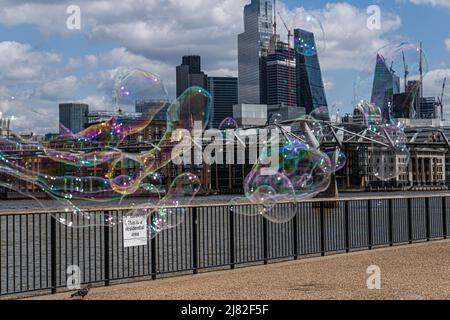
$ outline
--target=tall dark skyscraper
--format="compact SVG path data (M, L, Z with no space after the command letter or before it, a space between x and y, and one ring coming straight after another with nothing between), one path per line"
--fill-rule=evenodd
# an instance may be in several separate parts
M314 35L313 33L300 29L294 29L294 45L297 52L296 54L297 62L296 78L297 88L297 103L299 107L305 108L307 114L311 113L314 110L323 107L328 108L318 55L319 54L309 55L301 54L300 45L302 41L307 43L314 47L316 47ZM321 120L327 121L330 120L329 112L326 112L323 116Z
M373 87L372 91L371 102L377 106L382 110L382 115L383 119L389 119L391 111L389 109L391 104L392 109L394 95L400 93L400 79L391 68L387 66L386 62L383 56L377 53L377 58L374 77Z
M182 64L176 67L176 91L177 97L181 95L184 91L190 87L194 86L198 86L206 89L207 85L207 75L201 71L201 57L197 55L192 55L188 56L183 56L182 60Z
M261 76L264 74L261 58L266 57L269 49L271 37L273 33L273 13L272 0L252 0L250 4L246 5L244 9L244 32L238 35L238 61L239 83L239 104L257 104L264 103L263 98L265 85Z
M228 117L233 117L233 105L238 104L238 79L234 77L208 77L208 87L207 89L210 93L212 97L213 113L211 126L214 128L218 128L221 122Z
M88 121L89 105L81 103L64 103L59 105L59 122L65 127L69 129L73 133L78 133L84 129L87 122Z
M295 49L291 49L290 58L291 60L288 59L288 44L281 42L277 42L275 50L267 56L265 69L266 73L267 91L267 98L265 103L268 105L279 105L283 104L289 107L289 64L291 69L290 73L291 83L291 106L296 106L297 102L296 69Z

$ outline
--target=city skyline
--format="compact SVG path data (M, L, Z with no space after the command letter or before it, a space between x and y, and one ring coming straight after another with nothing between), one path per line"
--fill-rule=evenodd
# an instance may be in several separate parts
M114 8L118 13L123 8L128 15L114 15L112 3L94 6L80 0L81 16L81 30L68 30L66 26L66 9L69 4L63 1L57 5L46 2L37 1L31 5L23 5L5 0L0 11L0 50L3 58L0 62L0 94L3 100L3 111L12 105L19 105L13 110L17 123L26 123L26 127L38 127L47 132L55 130L53 123L42 122L39 118L49 121L48 115L57 113L58 103L68 101L79 101L87 103L95 110L113 108L107 100L111 96L112 82L118 67L139 67L161 75L172 99L175 94L175 66L179 64L180 57L189 53L201 55L205 73L211 76L237 76L237 35L243 32L243 7L251 1L238 0L221 2L210 17L195 4L179 1L162 6L151 3L138 14L137 6ZM376 50L389 42L409 41L416 43L422 39L429 64L429 71L425 79L425 95L438 96L443 77L450 74L450 70L445 63L450 55L445 46L450 35L444 30L434 27L425 27L428 22L450 15L449 5L434 6L423 4L419 1L382 1L376 3L381 9L381 30L370 30L366 27L368 1L354 1L328 4L324 1L278 2L278 9L287 22L291 24L296 11L302 17L302 6L320 20L323 26L325 43L324 51L319 53L329 106L340 110L344 113L352 111L353 90L352 85L358 74L357 62L375 61ZM29 119L30 112L18 104L23 96L41 116ZM169 18L176 18L182 8L185 13L179 24L183 26L183 30ZM286 41L285 29L278 20L278 29L282 41ZM422 20L412 19L420 11ZM334 30L340 25L346 30ZM319 31L317 36L320 43L322 37ZM166 24L158 24L166 18ZM446 100L448 107L449 101L447 93ZM11 101L5 101L9 96Z

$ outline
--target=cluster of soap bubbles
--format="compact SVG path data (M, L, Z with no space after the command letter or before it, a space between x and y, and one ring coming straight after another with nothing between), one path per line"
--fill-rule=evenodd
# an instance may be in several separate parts
M201 121L205 128L208 124L212 107L210 94L204 89L197 87L191 87L171 103L168 102L167 90L159 76L142 70L130 70L119 74L115 82L114 89L115 107L117 111L108 120L92 124L80 132L73 132L62 126L59 135L47 142L36 141L30 142L20 135L13 133L0 139L0 173L4 178L0 185L19 192L34 199L45 209L44 203L36 199L32 192L23 188L24 184L33 186L33 191L39 190L43 191L58 203L58 207L63 207L67 215L63 218L58 215L54 216L62 223L71 227L82 227L98 224L114 226L123 222L115 216L105 216L100 222L97 214L85 211L77 206L77 201L92 202L101 202L109 206L120 205L125 198L136 195L146 195L149 199L148 203L134 207L125 216L145 215L148 219L149 231L152 236L165 229L173 227L179 224L183 215L181 207L189 204L200 190L200 179L192 173L186 172L174 178L169 187L165 190L160 172L177 154L176 147L186 135L179 134L183 130L189 133L193 130L195 121ZM163 136L144 152L138 153L125 152L126 142L147 128L159 112L167 112L167 121ZM124 113L137 103L145 106L145 110L137 117L131 117ZM21 188L16 184L17 180L23 182ZM26 155L17 159L17 153Z
M318 110L306 116L296 120L289 130L283 127L278 115L273 115L268 128L270 136L266 145L252 169L245 179L244 186L245 197L232 199L233 211L244 215L261 215L274 223L283 223L291 220L296 213L296 207L285 210L276 205L280 203L293 203L316 196L329 188L333 174L342 169L346 162L346 155L339 149L326 152L320 149L321 135L324 130L325 122L314 117L323 112ZM257 211L244 205L249 202L257 206Z
M410 153L406 145L407 139L404 126L399 122L399 118L415 118L419 116L420 94L421 86L428 72L428 65L426 55L420 46L406 42L396 44L390 44L378 50L364 65L354 84L354 102L356 106L353 116L353 121L368 126L364 136L370 139L370 150L369 169L374 177L381 181L390 181L406 173L410 160ZM433 115L420 114L421 118Z

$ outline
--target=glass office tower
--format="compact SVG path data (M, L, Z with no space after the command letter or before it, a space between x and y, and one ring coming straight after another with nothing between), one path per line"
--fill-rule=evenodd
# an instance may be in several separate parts
M238 62L239 84L239 104L258 104L262 102L264 95L263 71L261 69L261 58L266 57L269 49L270 39L273 33L273 10L271 0L252 0L250 4L246 5L244 9L244 32L238 35Z
M294 44L297 54L296 53L297 59L297 103L299 107L305 108L306 113L309 114L314 110L320 108L324 108L328 109L327 101L319 61L318 54L310 55L306 55L299 53L301 51L299 47L302 41L311 44L316 47L314 35L313 33L300 29L294 29ZM330 120L329 112L321 113L321 120L328 121Z
M391 112L390 108L392 108L394 95L400 93L400 79L391 68L388 67L385 60L381 54L377 54L377 58L375 70L374 75L374 79L371 100L372 103L379 107L382 111L382 115L383 119L388 120Z

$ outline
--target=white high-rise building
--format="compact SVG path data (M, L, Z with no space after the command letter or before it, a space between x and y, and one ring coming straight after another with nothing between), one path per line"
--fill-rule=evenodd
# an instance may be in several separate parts
M273 11L272 0L252 0L250 4L246 5L244 9L244 32L238 35L238 62L239 84L239 104L260 104L265 90L264 77L261 77L261 57L267 56L273 31Z

